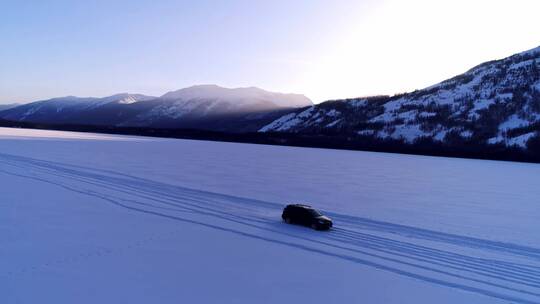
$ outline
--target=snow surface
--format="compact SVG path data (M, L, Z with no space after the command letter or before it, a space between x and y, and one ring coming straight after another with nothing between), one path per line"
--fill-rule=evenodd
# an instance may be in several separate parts
M370 120L370 122L389 122L393 121L397 119L402 119L406 121L407 122L412 120L416 118L417 111L413 110L412 111L408 111L399 113L397 114L393 112L385 112L382 114Z
M465 130L465 131L460 132L460 136L464 138L468 138L472 137L473 133L469 130Z
M45 140L49 139L62 140L98 140L102 141L106 140L123 141L133 140L140 141L151 140L149 139L140 137L124 136L110 135L90 133L83 133L63 131L63 132L44 130L37 130L17 128L0 128L0 140L6 139L19 140Z
M328 128L334 127L336 125L340 122L342 121L342 119L338 119L326 125L325 127Z
M376 133L376 131L374 130L369 129L365 130L362 130L357 132L358 135L370 136Z
M437 113L429 112L424 112L426 111L419 113L418 116L422 118L426 118L433 117L437 115Z
M512 145L515 145L524 148L526 147L528 142L532 137L536 136L536 132L531 132L512 138L508 139L508 145L514 146Z
M513 114L504 122L500 124L499 129L501 131L507 131L509 130L527 126L531 123L530 122L521 118L517 115Z
M327 116L334 117L340 116L341 114L340 112L334 109L331 110L326 113Z
M525 303L540 303L540 237L538 233L540 189L537 185L540 166L532 164L426 157L392 154L179 140L157 139L60 132L0 129L0 297L3 303ZM335 220L335 228L328 232L316 232L306 228L282 224L280 217L282 205L292 202L307 202L323 210Z
M421 130L419 125L415 124L416 125L407 125L403 124L396 127L395 131L392 133L391 137L395 139L403 139L407 142L409 143L413 143L417 138L430 135L430 133L427 133Z
M438 132L437 132L434 137L435 140L439 141L443 141L445 138L448 132L447 130L443 130Z
M482 99L480 100L479 100L474 103L474 107L471 112L471 114L475 114L474 113L488 108L496 102L492 99Z

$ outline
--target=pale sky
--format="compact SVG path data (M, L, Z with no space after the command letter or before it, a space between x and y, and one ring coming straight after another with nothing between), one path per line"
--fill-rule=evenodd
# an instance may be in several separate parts
M138 93L158 96L170 91L197 84L216 84L228 87L257 86L271 91L303 93L317 103L331 99L398 93L423 88L463 72L480 63L540 46L539 22L540 0L499 1L475 0L383 0L308 0L240 1L127 0L113 1L37 0L32 1L0 0L0 103L24 102L69 95L101 97L123 92Z

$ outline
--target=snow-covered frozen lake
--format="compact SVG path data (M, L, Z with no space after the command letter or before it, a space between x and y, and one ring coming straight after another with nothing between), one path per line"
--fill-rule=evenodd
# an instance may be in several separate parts
M360 152L76 133L0 128L0 303L314 303L540 303L540 165ZM306 202L323 210L334 219L335 229L325 233L283 224L280 218L281 209L289 202Z

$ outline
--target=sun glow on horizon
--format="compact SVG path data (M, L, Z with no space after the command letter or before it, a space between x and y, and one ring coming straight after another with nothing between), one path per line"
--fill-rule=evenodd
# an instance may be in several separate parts
M0 33L7 47L0 50L0 103L27 102L62 96L108 96L123 92L159 96L167 92L199 84L215 84L226 87L257 87L276 92L304 94L316 103L332 99L349 98L373 95L390 95L424 88L459 74L482 62L502 58L540 45L537 14L540 10L540 0L516 0L512 2L497 0L437 0L338 0L331 2L324 0L273 1L269 2L234 0L222 2L212 0L163 2L158 4L144 0L122 0L96 3L62 0L46 3L34 0L32 5L23 5L17 2L9 3L3 11ZM79 24L81 20L91 20L77 27L65 24ZM126 20L144 20L140 22L123 22Z
M377 7L368 15L356 21L356 25L342 33L328 53L314 61L296 83L317 103L330 99L349 98L383 94L390 95L424 88L464 72L476 65L486 61L503 58L540 45L537 33L532 30L538 26L536 14L540 9L540 2L524 0L514 2L512 6L505 1L473 1L459 0L450 2L444 1L413 0L409 1L391 0Z

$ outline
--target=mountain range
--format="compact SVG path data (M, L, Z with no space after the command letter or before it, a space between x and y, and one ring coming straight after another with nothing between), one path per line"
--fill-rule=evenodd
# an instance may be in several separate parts
M0 119L13 122L38 123L53 125L76 125L183 130L189 129L221 132L235 134L257 134L248 136L250 142L255 136L257 142L333 147L374 148L385 146L388 151L402 151L402 147L422 146L422 151L432 152L435 146L441 151L466 151L475 146L479 156L491 150L526 150L533 146L540 150L540 47L502 59L483 63L460 75L423 89L408 93L391 96L376 96L329 101L315 105L304 95L275 93L252 87L248 88L228 89L213 85L201 85L170 92L158 97L135 94L119 94L103 98L83 98L71 96L46 100L0 109Z
M231 89L224 88L214 85L200 85L166 93L160 97L149 96L125 93L102 98L69 96L40 101L9 108L0 112L0 118L6 120L13 121L50 124L132 127L175 128L200 129L229 132L255 131L265 124L297 108L309 106L313 104L307 97L297 94L285 94L269 92L255 87Z

